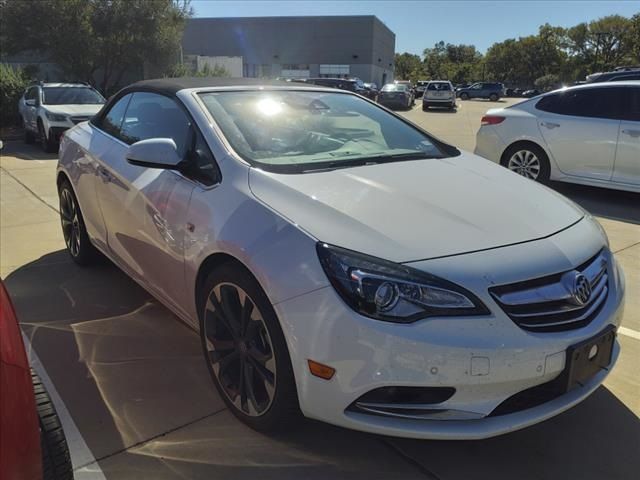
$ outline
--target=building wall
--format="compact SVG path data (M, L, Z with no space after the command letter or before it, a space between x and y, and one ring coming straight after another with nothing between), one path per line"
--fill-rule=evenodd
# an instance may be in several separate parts
M367 82L380 83L385 72L389 82L393 77L393 62L395 47L395 35L379 20L373 16L330 17L272 17L250 18L197 18L188 20L183 38L183 53L187 55L243 57L243 76L254 77L271 77L286 76L313 77L323 75L330 76L356 76Z

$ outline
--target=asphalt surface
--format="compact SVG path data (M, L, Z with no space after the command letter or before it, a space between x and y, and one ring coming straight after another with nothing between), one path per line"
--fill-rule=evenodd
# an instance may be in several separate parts
M640 466L640 195L593 188L563 185L553 186L599 217L610 237L611 245L627 274L627 306L619 339L623 349L616 368L597 392L577 407L546 422L515 433L483 441L450 442L403 440L354 432L306 420L291 426L293 432L275 437L261 435L240 424L224 407L210 380L201 356L198 336L109 262L87 270L74 265L66 254L58 220L55 180L55 156L41 153L37 147L7 141L0 157L0 272L13 299L37 369L47 378L70 441L77 479L290 479L529 479L636 479ZM419 103L404 115L446 141L472 151L481 115L495 104L483 101L467 101L454 113L434 111L422 112Z

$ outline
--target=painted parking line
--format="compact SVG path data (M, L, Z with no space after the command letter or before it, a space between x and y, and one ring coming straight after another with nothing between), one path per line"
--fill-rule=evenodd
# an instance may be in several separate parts
M635 339L640 341L640 332L637 331L629 328L624 327L620 326L618 330L618 333Z
M53 403L63 428L66 439L69 447L75 480L107 480L104 475L91 451L88 447L78 428L52 382L38 356L26 335L22 334L30 364L39 376L41 381L44 385Z

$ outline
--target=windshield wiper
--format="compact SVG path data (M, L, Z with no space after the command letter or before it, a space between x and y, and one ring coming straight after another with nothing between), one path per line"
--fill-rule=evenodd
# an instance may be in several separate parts
M410 160L421 160L423 159L438 158L425 152L408 152L410 153L392 154L387 154L365 157L361 157L356 159L320 162L315 165L305 164L299 172L303 173L325 171L335 170L336 169L379 164Z

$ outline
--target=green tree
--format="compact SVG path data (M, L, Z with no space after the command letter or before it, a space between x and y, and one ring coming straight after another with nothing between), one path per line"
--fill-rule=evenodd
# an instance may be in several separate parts
M448 44L441 41L434 45L434 47L425 49L423 53L424 57L424 66L428 77L432 79L439 79L450 80L455 83L468 82L481 77L482 56L473 45L458 44L460 45Z
M555 89L560 87L561 83L559 75L555 74L548 74L538 78L534 82L534 86L538 89L543 91L547 91Z
M144 65L151 65L158 69L162 69L175 62L185 20L191 15L190 0L41 0L34 2L12 1L0 3L0 15L2 20L3 49L9 54L32 50L45 53L51 61L57 63L70 80L83 80L91 82L105 92L109 92L120 84L125 74L132 73L142 76Z
M610 70L618 66L626 64L640 64L640 55L638 50L640 41L640 26L639 13L630 19L619 15L606 16L588 23L581 23L567 30L567 51L570 56L576 75Z
M395 54L395 79L411 80L415 82L424 76L422 61L418 55L407 53Z
M5 126L19 123L20 117L18 110L18 101L28 84L28 77L22 69L15 69L8 65L0 63L0 126Z

